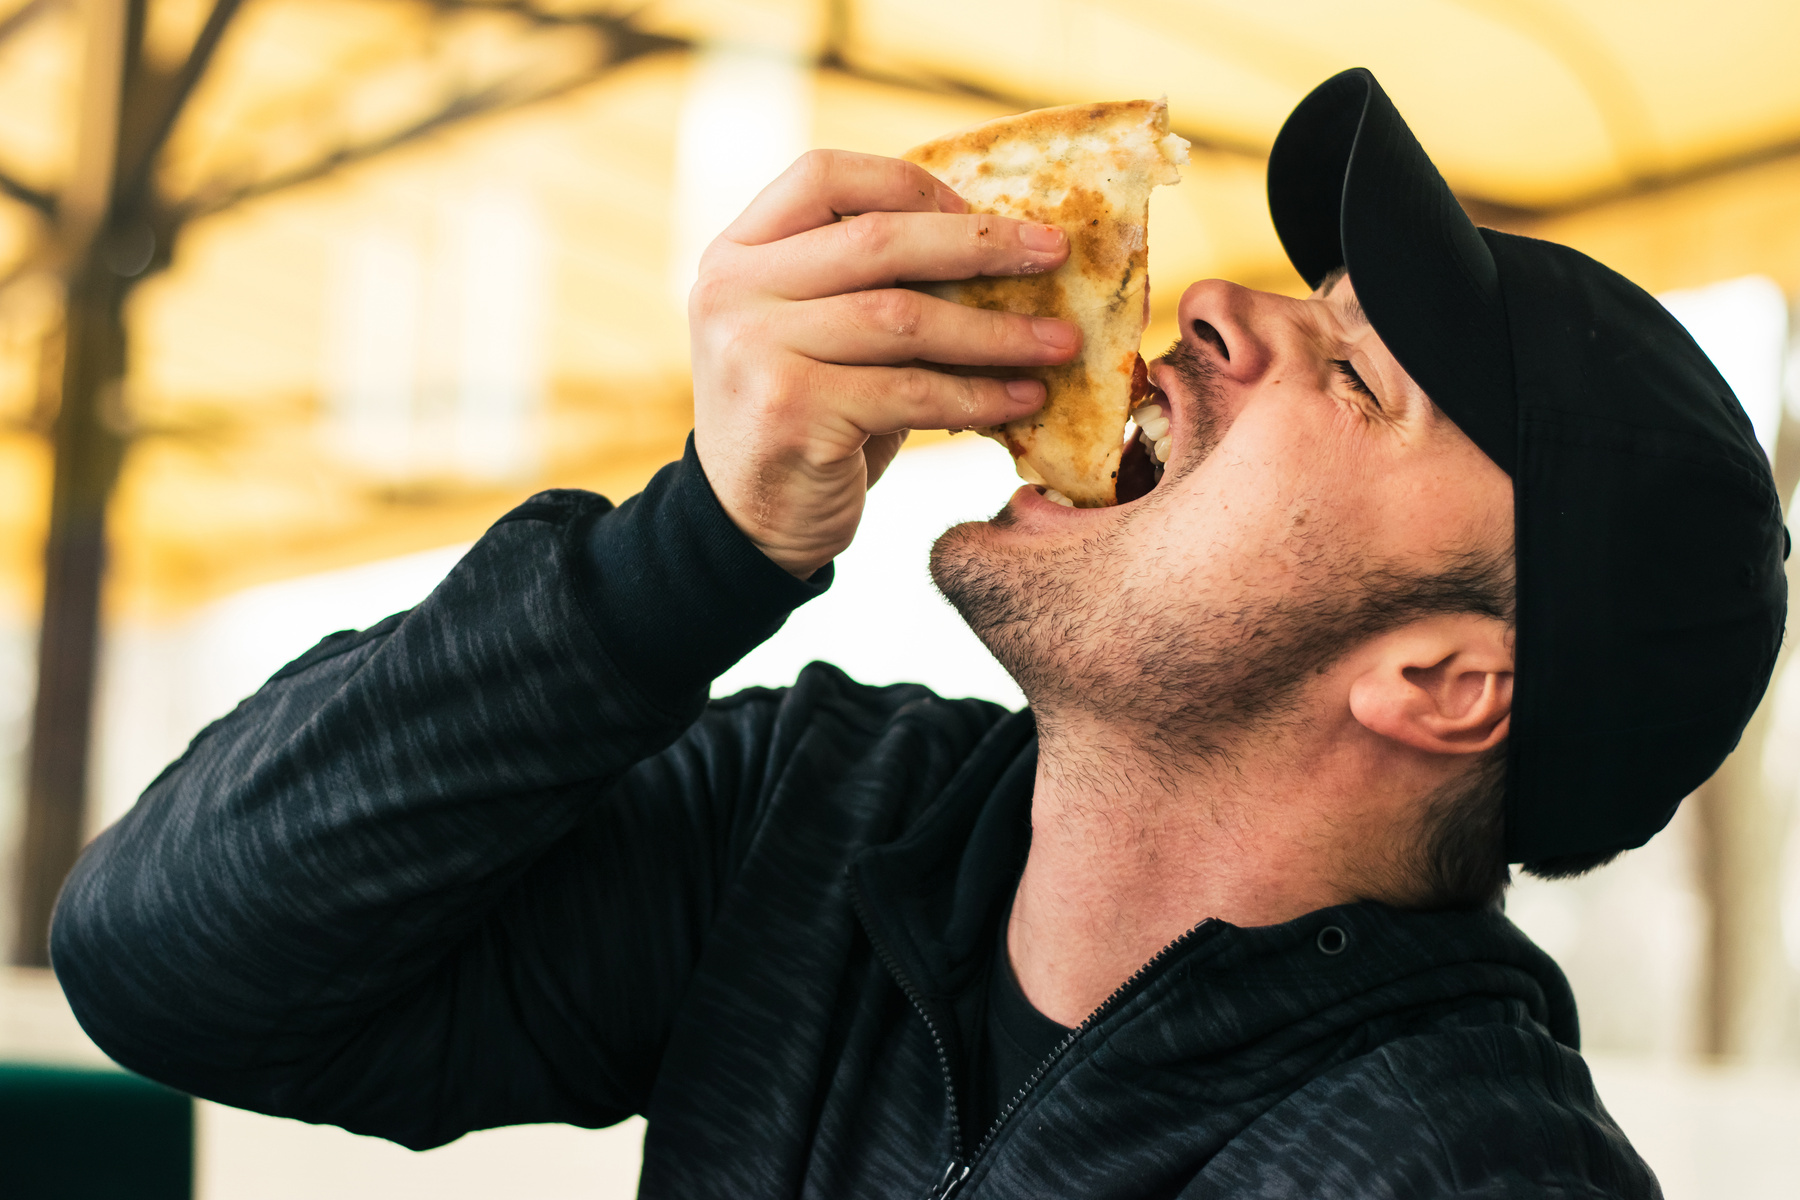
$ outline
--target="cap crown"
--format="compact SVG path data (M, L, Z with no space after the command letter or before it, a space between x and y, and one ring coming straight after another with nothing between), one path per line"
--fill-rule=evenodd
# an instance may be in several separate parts
M1736 744L1766 687L1779 649L1786 611L1785 539L1770 469L1747 416L1720 374L1679 322L1642 289L1573 249L1484 229L1499 269L1513 350L1517 391L1518 463L1514 472L1519 603L1509 842L1520 860L1637 846L1667 824L1680 800L1703 782Z

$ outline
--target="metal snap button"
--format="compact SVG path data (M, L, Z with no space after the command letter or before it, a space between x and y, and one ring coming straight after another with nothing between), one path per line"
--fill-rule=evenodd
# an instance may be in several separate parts
M1335 925L1328 925L1321 929L1316 938L1316 945L1319 951L1328 955L1337 955L1347 947L1348 936L1345 930Z

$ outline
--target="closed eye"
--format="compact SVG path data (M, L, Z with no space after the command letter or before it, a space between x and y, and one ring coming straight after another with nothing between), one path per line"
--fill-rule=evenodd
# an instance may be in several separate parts
M1380 409L1381 404L1379 399L1354 368L1348 360L1333 360L1333 365L1340 376L1352 389L1370 400Z

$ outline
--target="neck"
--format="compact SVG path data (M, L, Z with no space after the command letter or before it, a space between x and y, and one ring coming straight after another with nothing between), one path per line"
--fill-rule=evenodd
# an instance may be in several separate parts
M1075 1025L1162 948L1207 917L1247 927L1281 923L1318 909L1380 893L1354 864L1384 860L1370 851L1396 844L1394 789L1370 787L1382 775L1363 744L1328 732L1297 742L1292 731L1232 740L1224 752L1198 761L1176 761L1165 746L1135 744L1112 727L1040 714L1040 748L1032 811L1032 843L1007 930L1009 954L1025 994L1041 1012L1066 1025Z

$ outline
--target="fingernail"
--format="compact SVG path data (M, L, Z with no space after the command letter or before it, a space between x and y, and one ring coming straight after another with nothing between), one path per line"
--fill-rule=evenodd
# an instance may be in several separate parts
M1044 345L1060 351L1073 348L1077 344L1078 332L1074 326L1066 322L1050 318L1033 318L1032 323L1032 330L1036 338Z
M1045 224L1028 223L1019 225L1019 238L1022 245L1029 250L1041 252L1053 252L1061 249L1066 237L1059 228Z
M1027 379L1014 379L1006 382L1005 387L1010 401L1021 406L1034 407L1041 402L1043 394L1043 386L1039 381Z
M946 213L965 213L969 210L967 204L956 192L940 183L937 187L937 200L939 211Z

